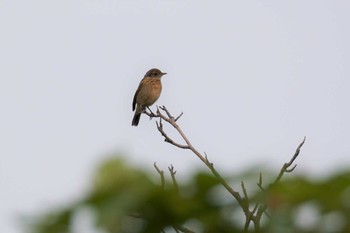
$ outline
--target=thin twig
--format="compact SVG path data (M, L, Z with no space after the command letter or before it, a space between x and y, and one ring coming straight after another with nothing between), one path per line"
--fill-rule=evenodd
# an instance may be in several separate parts
M296 164L291 168L289 167L291 167L298 156L300 152L301 147L304 145L306 138L305 136L303 140L301 143L300 143L295 152L293 156L290 161L285 163L282 167L279 173L274 182L269 185L269 188L276 184L281 180L282 176L286 173L291 172L296 168ZM256 230L260 231L260 223L262 215L264 212L269 218L269 214L266 211L267 207L266 202L265 204L261 204L258 209L254 219L253 218L254 225ZM260 176L258 186L262 188L262 179L260 174Z
M165 188L165 184L164 171L159 169L157 165L156 166L156 162L154 162L154 166L156 170L159 174L161 178L161 188L163 189Z
M301 147L304 145L306 138L305 136L303 140L301 143L300 143L295 152L293 156L289 162L285 163L281 169L279 174L273 183L273 184L277 183L281 179L285 172L292 172L295 168L297 165L295 164L290 170L290 167L296 159L298 156L300 152Z
M159 108L165 112L166 112L167 116L171 119L175 119L174 118L170 113L165 106L160 106Z
M253 211L249 211L249 200L246 188L245 189L245 185L243 181L241 181L241 185L244 196L244 203L248 211L245 211L246 218L245 223L243 230L244 233L248 232L249 226L251 221L254 216L254 212Z
M259 206L259 203L257 203L254 207L252 212L253 216L257 210Z
M181 114L177 117L175 119L175 123L183 114L183 112L181 112Z
M169 170L172 178L173 184L176 190L179 191L179 187L175 177L176 172L174 169L173 165L169 166L171 167L168 167ZM165 184L164 171L160 169L159 168L156 164L156 162L155 161L154 166L156 170L159 174L161 178L161 188L163 189L165 188ZM173 226L173 227L176 232L180 232L179 231L186 233L194 233L194 232L183 226L179 225ZM165 233L165 231L164 230L160 231Z
M164 137L164 141L173 145L182 149L190 149L190 147L186 145L180 144L176 142L167 135L163 129L163 126L160 120L159 124L156 120L156 124L159 131L162 135Z
M243 191L244 197L247 201L248 199L248 197L246 189L243 181L241 181L241 186Z
M172 164L169 168L168 166L169 172L170 172L173 183L173 185L176 191L179 192L179 187L175 177L176 171L175 172L174 168Z
M257 184L259 188L263 191L264 191L264 189L262 185L262 179L263 181L262 177L262 173L260 172L259 178L259 182Z

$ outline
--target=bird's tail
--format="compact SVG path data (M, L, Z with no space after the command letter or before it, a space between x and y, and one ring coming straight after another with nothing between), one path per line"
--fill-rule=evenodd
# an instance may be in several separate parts
M134 116L132 120L132 126L137 126L139 123L140 118L141 114L142 113L139 113L136 111Z

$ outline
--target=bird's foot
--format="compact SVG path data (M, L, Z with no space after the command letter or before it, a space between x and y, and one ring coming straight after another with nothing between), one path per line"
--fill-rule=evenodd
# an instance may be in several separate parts
M157 117L158 116L154 113L152 111L149 107L146 108L150 111L149 112L145 109L144 108L144 113L150 117L150 121L153 117Z

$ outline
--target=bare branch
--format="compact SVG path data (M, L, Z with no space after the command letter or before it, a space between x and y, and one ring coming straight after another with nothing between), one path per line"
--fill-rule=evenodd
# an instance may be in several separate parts
M239 192L235 191L227 182L218 172L214 167L213 163L210 162L206 153L204 157L191 143L180 127L175 121L182 115L182 113L175 119L170 113L165 106L160 106L157 110L157 114L160 118L159 123L157 121L157 128L160 133L164 137L165 141L178 147L184 149L189 149L209 168L213 174L218 180L225 188L237 201L242 208L246 216L250 216L249 205L245 205L246 201L242 197ZM186 143L186 145L179 144L172 139L164 132L163 125L161 124L162 120L167 122L175 128ZM161 110L165 112L165 116L161 111Z
M159 107L159 108L165 112L170 119L174 119L174 118L167 109L164 105Z
M253 217L253 212L249 211L249 200L247 192L243 181L241 181L241 185L244 196L243 202L246 207L247 211L245 211L246 221L245 219L245 224L243 230L244 233L248 232L249 226L251 221Z
M181 112L181 114L177 117L175 119L175 123L183 114L183 112Z
M289 162L285 163L281 169L279 174L273 183L273 184L277 183L281 179L285 172L291 172L295 169L296 165L296 163L290 170L290 167L296 159L298 156L300 152L301 147L304 145L306 138L305 136L303 140L296 149L296 151L293 156Z
M253 216L257 210L259 206L258 202L254 207L252 213Z
M165 184L164 171L159 169L157 165L156 166L156 162L154 162L154 166L156 170L159 174L161 178L161 188L163 189L165 188Z
M175 177L176 171L174 169L173 165L172 165L169 167L168 168L171 175L174 187L177 191L178 193L179 191L179 187Z
M179 191L179 189L175 176L176 172L174 169L173 165L169 166L171 167L168 167L169 170L172 178L173 184L176 190ZM160 169L159 168L156 164L156 162L155 161L154 166L156 170L159 174L161 178L161 188L163 189L165 188L165 184L164 171ZM186 233L194 233L194 232L183 226L179 225L173 225L173 227L176 232L181 232L179 231ZM162 232L165 232L163 229Z
M160 119L159 124L156 120L156 123L158 130L162 135L165 139L164 141L173 145L180 148L185 149L190 149L189 146L181 144L180 144L176 142L167 135L163 129L163 126L161 121Z
M184 149L189 149L209 168L212 173L231 195L236 199L238 203L241 207L246 217L244 232L248 232L250 222L254 222L254 227L256 232L260 232L260 222L263 212L268 216L266 204L260 203L256 203L252 211L249 210L249 200L246 188L243 181L241 183L243 194L243 198L239 192L234 190L227 182L218 172L215 168L213 163L209 161L207 154L204 151L204 155L197 150L191 143L180 127L177 123L177 121L183 114L182 112L178 117L174 118L165 106L159 106L157 110L156 114L151 113L147 114L151 117L160 117L159 121L156 121L157 128L158 130L164 138L164 141L169 143L177 147ZM293 164L300 152L300 150L304 143L306 139L304 136L304 139L297 148L295 153L289 162L285 163L281 169L276 179L269 187L279 181L285 173L293 172L296 167L296 163L294 166ZM176 142L166 134L163 128L162 120L166 121L175 128L185 142L185 144L181 144ZM174 186L178 187L175 177L175 172L172 165L169 169L173 180ZM257 184L260 189L265 192L266 191L263 187L263 180L262 175L260 172L259 180ZM180 230L183 232L192 232L190 231L184 231ZM177 226L176 229L180 229Z
M257 184L259 188L263 191L264 191L264 189L262 185L262 173L260 172L259 178L259 182Z
M247 201L248 199L248 197L246 189L243 181L241 181L241 186L243 191L244 197Z
M246 216L245 224L243 230L244 233L247 233L249 228L250 223L252 220L252 216L253 218L252 214L249 214L249 216Z
M282 167L278 175L273 183L268 186L271 187L279 182L284 174L284 173L288 172L287 173L294 171L295 167L296 169L296 164L291 168L289 167L291 167L298 156L300 152L301 147L304 145L306 138L305 136L303 140L301 143L300 143L295 152L293 156L290 161L285 163ZM256 231L260 229L260 221L263 213L265 213L269 218L269 214L266 212L267 206L266 204L261 204L258 209L254 219L253 220ZM258 185L261 189L262 187L262 176L260 173L260 177ZM265 190L263 189L262 189L263 191Z
M297 164L295 164L292 168L284 170L286 171L285 172L289 173L293 171L294 171L294 170L297 166Z

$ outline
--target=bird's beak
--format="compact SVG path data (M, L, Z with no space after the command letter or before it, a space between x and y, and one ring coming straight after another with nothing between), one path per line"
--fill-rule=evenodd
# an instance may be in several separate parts
M162 73L162 75L166 75L168 73Z

